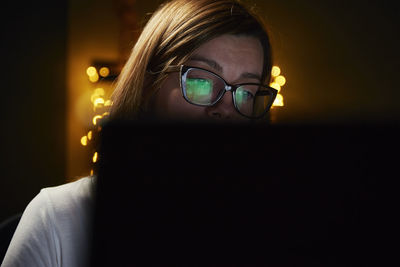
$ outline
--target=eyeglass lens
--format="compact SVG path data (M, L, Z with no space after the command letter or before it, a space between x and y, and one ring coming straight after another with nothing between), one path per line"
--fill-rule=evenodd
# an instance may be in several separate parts
M183 86L187 98L191 103L199 105L213 105L225 91L225 82L219 77L208 71L193 68L187 71ZM267 106L268 107L273 96L271 92L265 87L261 85L240 85L234 93L234 98L236 106L239 112L248 117L256 117L264 114Z

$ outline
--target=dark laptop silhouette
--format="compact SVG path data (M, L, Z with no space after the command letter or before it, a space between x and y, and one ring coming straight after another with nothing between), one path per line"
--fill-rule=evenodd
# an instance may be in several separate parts
M396 126L357 126L343 125L273 126L263 125L158 123L130 122L114 122L104 126L101 133L98 173L97 203L94 221L94 230L92 262L93 266L298 266L355 266L362 262L373 263L377 252L379 235L375 228L379 219L375 216L380 209L377 205L376 187L381 176L389 173L381 168L390 162L390 157L383 157L390 147L394 147L398 131Z

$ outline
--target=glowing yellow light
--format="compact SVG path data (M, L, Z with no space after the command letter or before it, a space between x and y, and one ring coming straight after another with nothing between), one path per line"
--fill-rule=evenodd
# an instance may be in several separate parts
M281 94L277 94L276 98L273 104L273 106L284 106L283 97Z
M280 75L281 71L279 67L277 66L273 66L271 71L271 75L274 77L276 77Z
M93 169L91 169L90 174L90 176L93 176L94 172Z
M93 93L91 96L91 102L94 103L94 102L99 96L98 95Z
M97 120L101 119L103 117L101 115L97 115L95 116L94 116L92 121L94 125L97 125Z
M106 100L104 105L107 106L111 106L112 105L112 101L110 100Z
M275 89L279 91L278 92L281 90L281 87L278 83L274 82L270 84L270 88L271 87Z
M109 68L105 67L103 67L99 70L100 76L105 77L107 77L108 76L110 72Z
M91 102L94 103L97 98L103 96L104 96L105 92L103 88L96 88L91 96Z
M94 83L98 81L99 79L99 75L96 73L95 75L89 76L89 80Z
M281 86L283 86L286 82L286 78L283 76L281 75L275 78L275 82Z
M92 159L93 163L97 162L98 158L98 154L99 153L95 152Z
M106 91L102 88L97 88L94 90L94 94L98 95L99 96L104 96L105 92Z
M86 72L89 77L97 75L97 71L95 67L91 66L87 68Z
M88 140L91 140L92 138L92 133L93 135L92 131L89 131L87 135Z
M97 107L101 105L104 105L105 102L103 98L101 97L99 97L95 99L93 104L94 104L95 107Z
M83 146L87 146L88 140L87 136L83 136L81 139L81 143Z
M108 116L109 114L110 116L110 112L105 112L101 115L104 117Z

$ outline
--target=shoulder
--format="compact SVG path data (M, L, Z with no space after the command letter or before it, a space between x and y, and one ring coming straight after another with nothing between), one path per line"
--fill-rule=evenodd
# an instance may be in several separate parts
M5 259L6 266L11 266L18 265L25 266L26 262L30 266L81 266L83 261L90 230L90 222L94 200L94 196L95 178L86 177L73 182L54 187L43 188L38 195L31 201L25 210L8 249Z
M65 230L79 223L86 223L91 212L94 200L93 193L94 192L95 178L85 177L76 181L53 187L43 188L37 196L32 201L29 205L34 212L38 212L39 211L49 219L56 223L54 227L58 228L62 227Z
M41 191L37 197L39 202L46 202L52 206L48 208L53 208L55 212L64 212L72 208L89 208L93 203L93 199L95 183L95 178L89 177L85 177L73 182L68 183L58 186L45 188L41 190Z

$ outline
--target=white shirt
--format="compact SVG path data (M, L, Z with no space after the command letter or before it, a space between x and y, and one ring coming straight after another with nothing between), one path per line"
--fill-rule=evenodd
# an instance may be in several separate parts
M87 265L88 246L90 239L90 223L92 218L94 179L87 177L74 182L55 187L45 188L31 201L25 210L15 232L8 249L1 267L18 266L38 266L42 267L47 266L51 267L60 266L70 267Z

